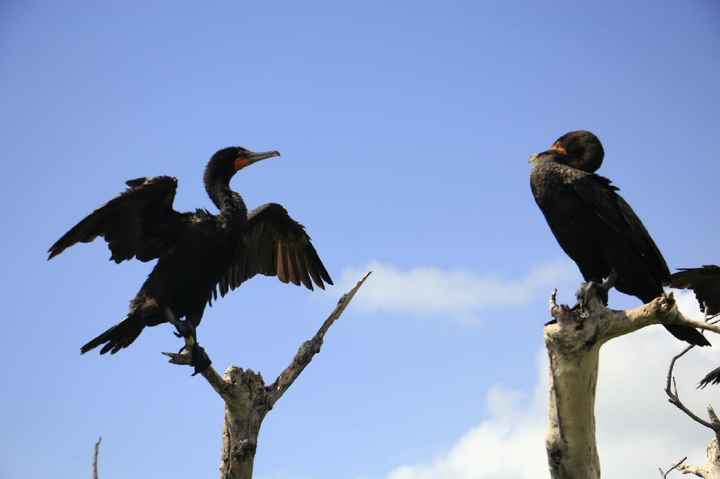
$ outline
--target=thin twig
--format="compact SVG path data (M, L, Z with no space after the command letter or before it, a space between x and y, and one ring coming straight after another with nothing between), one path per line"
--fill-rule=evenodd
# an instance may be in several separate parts
M668 370L666 382L665 392L668 397L668 401L682 411L689 417L700 424L712 430L717 434L720 434L720 422L714 421L710 422L703 419L698 416L685 406L680 399L679 396L675 379L673 372L676 361L683 356L689 351L695 347L691 345L672 358Z
M660 468L658 468L663 479L667 479L668 475L674 470L678 469L687 459L687 457L685 457L673 465L666 471L665 472Z
M98 468L98 460L99 450L102 439L102 437L99 437L94 447L93 464L93 479L99 479Z
M336 307L330 314L313 337L302 344L292 361L287 367L267 389L269 393L269 397L271 406L280 399L287 389L289 388L310 362L315 354L319 352L322 345L325 334L334 323L343 313L346 308L352 300L357 292L371 274L369 271L350 291L342 296L338 302Z

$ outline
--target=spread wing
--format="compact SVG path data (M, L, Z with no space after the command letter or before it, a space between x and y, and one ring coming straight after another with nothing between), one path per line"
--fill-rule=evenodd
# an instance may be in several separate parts
M626 201L617 193L618 188L612 185L610 180L599 175L589 174L575 179L573 186L577 194L602 221L608 227L626 244L633 248L634 252L643 258L643 261L659 284L668 284L670 273L667 265L660 251L641 221Z
M324 290L324 283L334 284L305 231L304 226L292 219L282 205L271 203L259 207L251 213L242 238L236 250L233 261L218 286L223 297L229 290L237 288L240 284L258 274L276 277L284 283L293 282L296 286L301 284L313 291L313 283Z
M709 315L714 315L720 313L720 266L710 265L704 265L703 267L697 268L683 268L671 276L671 284L672 288L691 289L694 291L702 311ZM720 371L718 375L720 378Z
M90 242L99 236L105 239L112 254L111 259L118 263L135 257L142 261L148 261L159 257L172 246L182 224L182 214L175 211L172 207L178 181L174 177L160 176L159 177L141 178L127 181L128 189L89 215L72 228L48 249L50 259L79 242Z

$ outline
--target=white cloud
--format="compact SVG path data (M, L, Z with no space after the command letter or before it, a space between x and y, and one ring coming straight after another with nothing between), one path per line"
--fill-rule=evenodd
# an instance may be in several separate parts
M345 269L341 282L343 289L349 289L365 271L373 271L372 275L352 306L373 312L399 312L425 316L448 314L467 319L473 317L475 313L485 308L526 304L538 294L548 296L552 289L570 280L577 280L578 274L573 264L566 261L545 264L533 269L525 276L519 279L506 279L493 275L483 275L462 271L446 271L438 268L424 267L403 270L391 264L374 261L360 269Z
M653 326L630 335L615 339L602 348L598 389L597 420L599 450L604 477L656 478L658 465L665 468L671 463L687 455L691 463L704 464L705 448L711 437L711 432L692 422L667 402L663 391L668 362L684 346L658 326ZM424 464L397 467L387 475L387 479L531 479L549 477L544 446L547 412L548 381L545 351L541 350L538 357L536 383L530 394L505 389L500 386L492 387L487 395L489 413L486 419L463 435L449 450ZM720 357L709 348L694 349L682 359L676 370L681 399L696 412L703 413L708 402L717 398L717 388L700 391L693 390L700 377L720 363ZM692 317L701 317L692 293L675 293L681 310Z

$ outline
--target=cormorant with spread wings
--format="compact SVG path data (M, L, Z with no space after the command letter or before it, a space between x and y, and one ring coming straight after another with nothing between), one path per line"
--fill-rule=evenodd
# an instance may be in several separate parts
M98 237L104 237L111 252L111 259L118 263L134 258L144 262L159 259L154 268L131 303L127 317L81 347L81 354L103 345L99 353L115 353L131 344L145 328L170 321L191 344L196 344L195 328L199 325L205 308L219 294L223 296L257 274L275 276L284 283L290 282L313 289L313 283L324 290L324 283L334 284L302 225L291 218L283 206L275 203L266 204L249 213L241 196L230 188L229 183L237 171L253 163L280 155L277 151L256 153L241 147L230 147L216 151L205 168L204 181L207 193L220 212L217 216L199 208L196 212L180 213L172 208L178 180L167 176L134 179L126 182L128 189L78 223L49 248L49 260L79 242L89 242ZM196 372L210 364L206 357L199 359L194 348L192 354Z

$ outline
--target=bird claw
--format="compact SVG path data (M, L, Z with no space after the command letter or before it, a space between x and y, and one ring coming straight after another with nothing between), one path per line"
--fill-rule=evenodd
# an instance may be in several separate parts
M212 363L212 362L207 354L204 349L195 342L191 350L191 364L194 368L193 376L197 375L198 373L202 373L208 369Z
M187 348L183 346L178 353L163 352L162 354L168 357L171 364L194 366L192 376L205 372L210 367L212 362L204 349L195 342L194 346Z

